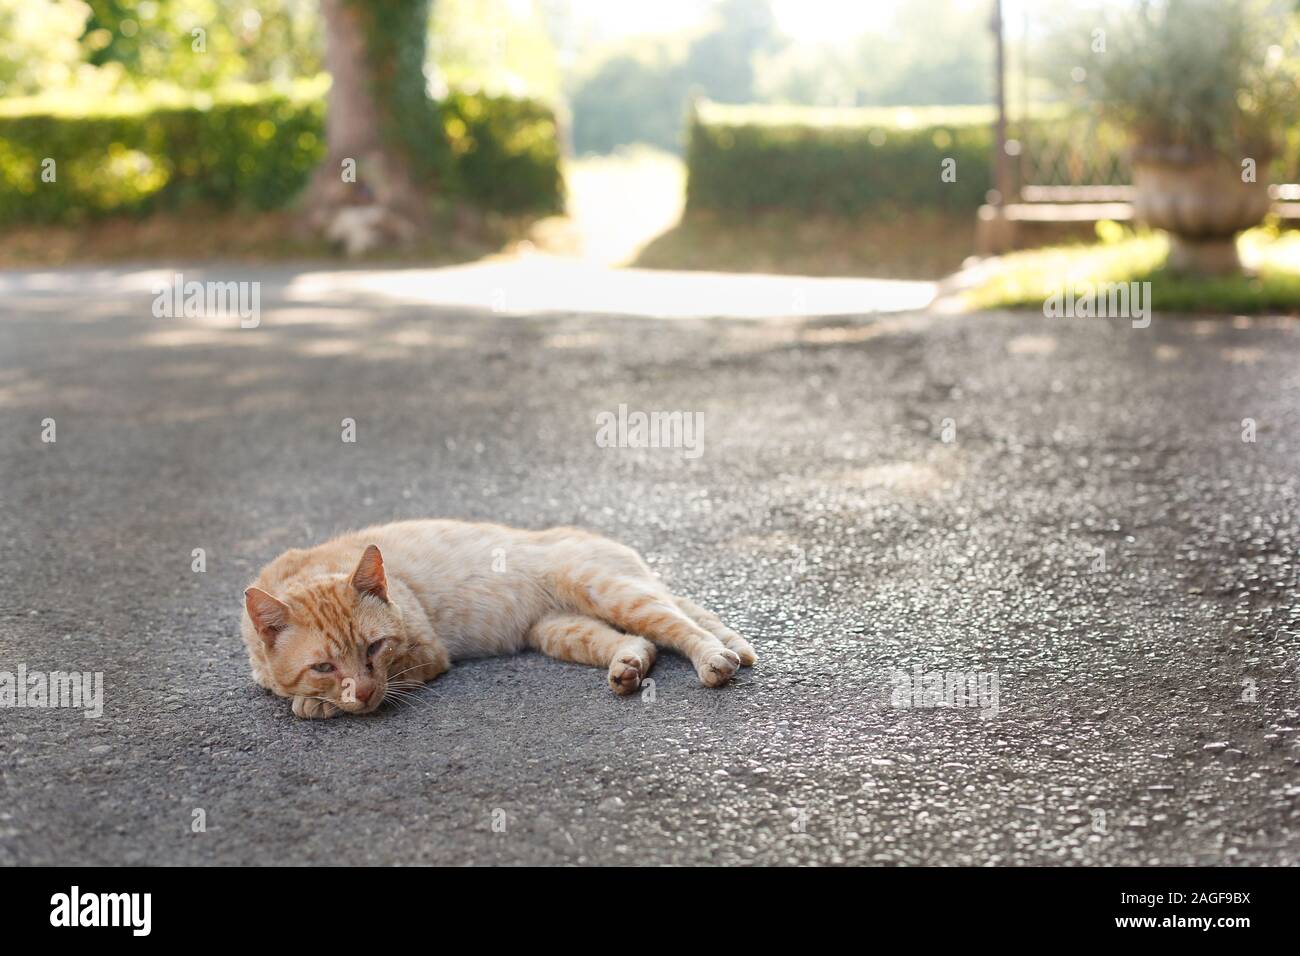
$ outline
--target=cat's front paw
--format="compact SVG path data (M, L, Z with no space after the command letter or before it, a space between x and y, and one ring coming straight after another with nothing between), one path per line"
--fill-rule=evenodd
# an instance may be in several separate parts
M709 687L717 687L721 686L731 679L741 664L741 660L737 653L729 649L724 648L719 650L705 654L696 665L697 673L702 683Z
M315 697L309 697L298 695L293 698L292 710L295 715L301 718L310 719L325 719L333 717L343 712L340 708L328 701Z

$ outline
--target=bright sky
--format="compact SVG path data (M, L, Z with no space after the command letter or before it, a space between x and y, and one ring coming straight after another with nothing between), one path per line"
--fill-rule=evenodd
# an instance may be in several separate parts
M859 34L890 19L904 0L772 0L774 13L782 31L799 40L829 40ZM649 33L670 33L696 26L708 15L713 5L711 0L571 0L573 9L583 20L596 24L600 33L609 38ZM952 0L954 6L964 8L975 6L991 7L992 0ZM1004 5L1009 22L1023 0L1005 0Z
M861 34L870 28L889 23L895 13L908 0L773 0L773 9L782 30L798 40L824 41ZM994 0L949 0L952 7L963 11L974 8L987 10L991 16ZM1003 0L1003 16L1009 28L1013 18L1020 18L1022 5L1029 0Z
M570 0L571 7L582 20L597 25L599 32L607 36L625 36L648 33L668 33L694 26L708 13L709 4L703 0L654 0L650 3L639 0Z
M892 18L900 0L773 0L773 12L782 31L799 40L832 40L838 37L853 36Z

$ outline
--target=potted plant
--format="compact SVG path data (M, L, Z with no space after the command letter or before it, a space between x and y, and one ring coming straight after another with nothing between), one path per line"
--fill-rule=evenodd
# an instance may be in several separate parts
M1285 130L1300 116L1300 80L1296 68L1296 14L1292 0L1131 0L1128 6L1112 11L1084 36L1089 49L1076 60L1071 79L1103 119L1118 123L1131 135L1135 217L1140 221L1170 232L1169 268L1179 271L1220 273L1240 270L1235 234L1260 223L1270 208L1267 170Z

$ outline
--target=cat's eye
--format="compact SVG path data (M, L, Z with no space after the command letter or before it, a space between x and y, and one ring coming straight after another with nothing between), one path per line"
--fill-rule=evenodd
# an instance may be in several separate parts
M335 666L331 663L323 662L312 665L312 670L321 673L329 673L335 671Z
M372 657L378 653L384 643L384 639L379 639L369 644L367 651L367 656Z

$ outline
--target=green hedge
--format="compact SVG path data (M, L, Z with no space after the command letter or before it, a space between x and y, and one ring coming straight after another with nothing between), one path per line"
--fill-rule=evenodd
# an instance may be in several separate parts
M454 158L454 172L459 192L479 205L508 212L561 212L565 203L559 138L553 111L537 100L485 96L480 94L452 93L442 104L442 118Z
M688 124L688 207L738 211L777 207L850 214L884 208L921 208L972 211L982 204L992 183L993 109L981 106L825 110L791 107L735 107L704 103L695 108ZM1048 146L1046 154L1078 152L1079 129L1048 113L1035 123L1034 142ZM1090 140L1091 160L1105 164L1116 158L1111 136L1099 144ZM940 175L946 159L955 160L955 181L945 183ZM1069 182L1068 171L1046 169L1048 182Z
M989 106L949 107L826 109L699 103L688 120L688 208L739 212L776 208L855 215L874 210L888 213L903 209L976 210L991 187L995 113ZM1065 185L1092 182L1123 182L1126 176L1126 137L1120 129L1071 117L1063 108L1040 107L1030 120L1010 126L1009 137L1023 141L1034 184ZM1274 181L1293 181L1300 172L1300 130L1287 130L1268 176ZM956 159L956 181L944 182L940 175L944 159Z
M814 110L804 118L789 110L776 110L763 117L754 110L723 110L698 108L690 119L688 134L688 207L739 212L775 207L853 215L883 205L961 209L977 209L988 189L992 132L988 122L974 123L962 115L950 121L905 128L872 122L866 113L855 117L862 122L817 122ZM955 159L955 182L942 182L940 176L944 159Z
M270 209L286 205L303 186L324 154L325 80L300 81L288 92L248 87L215 97L192 96L177 100L124 99L102 104L0 100L0 223L71 222L112 214L140 215L202 203L223 207ZM456 93L441 102L439 111L452 157L452 175L445 192L485 207L510 212L558 210L563 196L555 121L549 108L534 101ZM58 177L51 183L42 181L42 162L54 158Z

